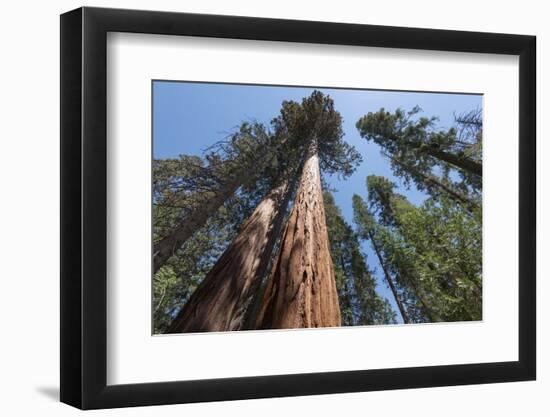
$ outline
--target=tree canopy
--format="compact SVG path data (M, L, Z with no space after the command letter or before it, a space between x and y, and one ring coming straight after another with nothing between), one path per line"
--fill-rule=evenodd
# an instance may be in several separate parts
M420 189L429 188L420 175L434 176L434 169L438 168L447 182L450 169L456 171L461 179L458 187L473 192L481 192L482 160L482 149L481 145L482 135L481 113L478 109L455 117L455 126L445 130L436 128L437 117L420 117L421 108L416 107L407 112L402 109L398 109L393 113L381 109L377 112L370 112L357 121L356 126L361 136L379 145L384 152L391 158L390 162L396 176L401 177L406 181L414 181Z
M452 128L438 128L438 118L421 116L421 109L369 112L355 123L361 137L376 144L392 170L393 178L370 174L348 203L353 209L353 219L346 218L325 178L335 175L342 180L352 177L363 160L362 152L345 140L343 120L333 99L319 90L299 101L285 100L269 124L245 121L223 139L206 148L202 155L188 154L153 161L153 316L155 333L190 331L216 331L270 328L345 326L473 320L482 319L482 117L479 108L455 115ZM415 206L404 193L413 187L425 197Z
M385 231L381 232L384 250L395 269L396 274L416 296L421 303L428 305L434 316L443 321L472 320L480 320L481 313L481 226L477 219L467 214L447 197L436 200L429 198L419 207L414 206L402 195L394 191L395 184L382 177L368 176L367 183L371 207L379 217L381 226L385 227Z

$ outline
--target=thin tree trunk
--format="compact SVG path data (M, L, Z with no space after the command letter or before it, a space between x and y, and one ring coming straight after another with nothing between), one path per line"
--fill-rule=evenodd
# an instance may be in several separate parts
M396 158L390 157L392 161L411 173L413 175L421 178L424 183L429 186L434 186L441 189L447 193L451 198L460 203L465 204L468 210L479 207L478 203L472 200L458 191L440 181L439 179L434 176L423 173L411 166L400 161Z
M342 255L339 257L340 263L340 267L344 276L345 281L342 290L343 294L339 294L343 296L340 299L340 300L344 306L350 308L350 316L348 317L344 316L341 309L341 315L342 325L348 325L353 326L355 320L353 308L351 295L350 284L348 281L348 277L346 273L346 268L344 259Z
M428 145L428 146L422 148L421 151L441 160L451 164L455 166L480 177L482 176L482 164L471 159L466 157L460 157L452 153L441 150L437 147L432 146ZM408 142L407 145L414 149L419 149L422 143L416 143Z
M437 322L441 321L440 317L436 314L433 311L429 306L427 300L426 300L424 291L418 288L417 284L414 278L412 280L407 274L405 279L410 283L414 293L422 306L422 309L424 313L431 322Z
M416 282L414 278L412 279L408 274L404 274L407 281L411 286L415 295L422 305L425 314L431 322L440 321L439 317L434 313L430 307L429 307L424 294L418 287ZM379 198L383 203L387 212L388 212L393 224L399 228L401 228L402 224L399 218L396 214L390 196L390 200L385 200L378 190L376 191L379 197Z
M441 321L439 316L433 312L433 310L429 307L425 297L417 286L415 280L407 278L411 285L417 297L422 304L428 318L432 321ZM378 194L380 199L385 202L385 207L389 213L394 223L398 228L402 229L403 226L399 218L396 214L392 203L390 198L390 201L383 200L379 192ZM445 247L439 236L432 232L434 231L429 231L430 235L434 237L438 246L449 256L452 254L448 251ZM458 266L467 278L470 279L469 275L462 269L460 263ZM427 265L429 269L435 272L435 266L428 264ZM452 277L454 281L456 286L456 278ZM413 205L409 203L411 207L415 207Z
M326 226L323 200L320 179L319 161L317 153L316 141L312 141L303 170L299 187L292 212L287 223L281 246L279 257L268 282L256 323L258 328L292 328L341 326L341 320L337 291Z
M191 211L173 231L154 245L153 254L153 273L156 273L194 233L195 231L204 226L213 213L215 213L227 199L233 195L246 178L247 174L243 172L226 183L223 188L215 192L205 200L203 204L197 204Z
M374 236L373 232L369 229L368 234L376 254L382 267L386 281L388 284L393 295L401 315L404 322L406 324L410 323L410 320L406 311L402 303L392 278L387 268Z
M260 286L262 278L266 275L273 248L280 233L291 193L288 180L284 180L282 184L272 190L259 204L244 224L239 233L195 291L178 316L169 327L167 333L241 330L243 328L246 312Z
M451 153L450 153L429 147L427 153L439 159L449 163L465 170L480 177L482 176L482 164L465 157L459 157Z

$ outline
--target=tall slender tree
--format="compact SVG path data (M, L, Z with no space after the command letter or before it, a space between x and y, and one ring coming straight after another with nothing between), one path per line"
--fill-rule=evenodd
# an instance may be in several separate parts
M472 211L480 208L480 204L475 197L471 197L455 187L443 178L439 178L432 174L423 172L412 166L394 157L389 157L393 166L397 168L393 172L398 176L403 176L407 182L411 178L416 184L418 189L422 191L426 191L432 196L437 198L441 193L445 193L452 199L458 203L464 205L467 210Z
M409 280L428 315L434 319L447 321L480 319L481 313L481 229L477 218L467 215L447 198L437 200L429 199L419 208L414 206L403 196L394 192L394 184L382 177L371 176L368 178L369 200L377 210L382 223L388 227L393 228L398 237L396 242L404 256L399 262L407 267Z
M383 272L385 280L392 293L404 323L410 323L411 321L404 305L402 301L395 282L386 264L386 261L383 256L381 245L379 239L377 230L379 226L377 224L369 210L367 205L359 195L355 194L353 197L353 202L354 220L359 236L364 239L370 241Z
M460 139L456 126L448 130L435 130L434 125L437 119L422 117L414 119L421 110L418 106L407 112L397 109L393 114L382 109L376 113L371 112L359 119L356 125L362 137L373 141L382 147L386 153L410 166L415 167L417 171L425 173L435 165L450 166L469 176L474 176L473 182L475 187L481 187L480 179L482 175L481 148L481 136L476 134L474 140L466 141ZM458 119L458 123L464 123L465 120Z
M376 293L376 282L367 266L365 255L362 253L358 236L350 225L346 222L334 200L333 194L325 190L324 197L326 220L335 272L343 325L358 325L389 324L395 322L395 314L388 301Z
M353 279L356 299L355 307L356 317L355 325L364 325L393 324L397 323L396 319L396 315L389 301L376 293L376 282L371 272L368 268L365 256L360 250L358 245L352 249L351 266L351 270L354 280ZM358 238L355 234L356 243L358 243Z

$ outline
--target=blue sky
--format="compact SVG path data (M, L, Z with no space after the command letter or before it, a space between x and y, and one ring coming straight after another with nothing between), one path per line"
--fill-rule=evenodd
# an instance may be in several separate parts
M454 114L482 107L482 96L476 95L364 90L352 90L323 88L293 87L153 81L153 154L156 159L176 157L180 154L190 154L201 155L208 146L221 139L244 121L258 121L267 124L278 114L282 100L293 100L301 102L302 98L308 96L316 89L331 96L343 118L344 140L356 147L363 157L363 162L347 180L341 180L335 176L325 177L331 187L339 190L333 195L345 218L351 225L353 217L351 198L356 193L367 199L365 180L371 174L386 176L396 182L399 191L415 204L420 204L426 196L413 187L406 189L400 180L392 175L388 161L381 155L379 146L360 137L355 125L359 118L370 111L377 111L382 107L391 112L400 107L408 111L418 104L426 116L435 116L439 118L438 126L445 129L453 125ZM383 279L382 272L375 255L368 243L362 243L370 269L375 269L378 292L389 299L397 312L395 302Z

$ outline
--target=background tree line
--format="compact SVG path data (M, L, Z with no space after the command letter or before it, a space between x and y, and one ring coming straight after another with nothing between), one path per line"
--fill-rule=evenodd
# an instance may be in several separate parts
M156 333L383 324L446 321L481 319L481 224L482 126L480 110L456 116L456 126L448 130L436 130L436 119L419 117L420 110L369 113L356 122L360 136L379 145L395 176L429 196L421 206L411 204L388 178L369 176L353 198L354 224L345 220L322 176L334 174L347 178L362 160L361 153L344 141L341 116L330 97L316 91L300 102L284 101L279 114L266 126L260 123L243 123L236 131L198 156L182 155L178 158L153 161L153 320ZM399 311L393 311L390 301L377 293L374 271L377 262ZM361 246L369 243L378 259L368 259Z

